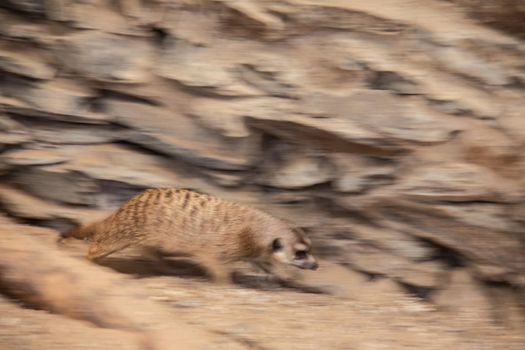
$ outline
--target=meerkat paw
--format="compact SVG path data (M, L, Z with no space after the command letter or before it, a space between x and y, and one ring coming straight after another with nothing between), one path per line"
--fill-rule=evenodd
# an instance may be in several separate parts
M207 268L210 273L212 280L216 283L222 285L233 285L234 283L232 276L232 272L228 269L224 267L219 265L220 266L215 266Z

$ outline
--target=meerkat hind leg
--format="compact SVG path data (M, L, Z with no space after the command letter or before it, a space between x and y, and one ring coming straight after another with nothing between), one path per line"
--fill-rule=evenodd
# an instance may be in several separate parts
M267 274L267 280L274 282L279 282L282 280L288 279L282 271L270 263L264 261L260 261L256 260L255 261L251 261L253 265L261 270L265 273Z
M271 283L275 283L283 287L295 289L310 293L323 293L320 289L314 286L310 286L301 282L292 276L290 276L290 273L280 266L271 264L267 262L255 260L251 262L257 267L267 273L266 280ZM294 277L298 277L297 275Z
M155 263L155 268L160 273L168 275L172 275L177 273L176 269L170 266L163 256L159 249L153 248L155 247L146 246L141 248L141 252L143 257Z
M150 246L142 247L142 256L154 262L156 265L155 267L160 273L168 275L191 275L195 274L195 269L192 267L178 266L174 266L169 263L165 256L164 252L156 248ZM170 254L167 251L166 254Z
M203 256L199 256L198 259L203 265L209 273L214 282L221 284L229 285L233 284L232 273L231 269L223 263L217 258Z
M99 261L103 258L109 256L109 255L127 248L130 244L110 245L106 245L95 242L92 242L89 248L86 258L91 261L95 263Z

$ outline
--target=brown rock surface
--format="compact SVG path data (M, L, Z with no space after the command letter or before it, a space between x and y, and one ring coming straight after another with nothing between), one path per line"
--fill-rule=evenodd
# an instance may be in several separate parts
M488 2L473 0L355 0L242 0L128 1L0 0L0 213L11 218L0 217L0 291L16 298L33 298L46 309L83 319L114 312L119 320L132 320L138 329L174 327L186 322L227 339L225 344L256 349L296 349L459 348L523 349L523 336L515 332L522 319L514 301L522 302L525 294L525 156L524 81L523 6L519 0ZM156 275L141 261L137 264L117 256L106 270L79 260L85 249L81 241L70 250L58 251L54 245L55 237L74 223L97 219L145 188L158 186L189 188L249 204L292 221L308 231L318 255L326 261L326 269L297 275L322 289L325 294L313 295L271 287L249 275L265 288L219 288L204 282ZM119 338L126 348L141 346L129 331L96 328L62 316L26 309L0 298L0 308L13 317L0 318L0 343L12 348L82 348L86 338L97 339L89 348L105 348ZM122 305L135 303L158 310L159 316L147 316L143 321ZM123 285L122 291L101 293L102 304L90 304L104 282L106 286ZM70 329L80 340L62 339L64 332L52 327L37 328L49 321ZM94 307L92 316L77 310L79 300ZM201 339L208 346L219 338L206 332ZM12 336L2 326L22 325ZM406 292L425 299L425 303L408 299ZM42 231L16 222L56 229ZM118 273L142 277L137 282ZM497 330L491 322L502 322Z
M146 299L135 291L128 290L117 277L85 262L76 260L59 251L48 243L39 242L40 238L32 238L27 234L15 239L10 231L23 230L25 226L2 224L0 234L0 271L0 285L4 292L20 299L32 306L43 308L54 313L89 322L95 326L129 332L135 337L139 347L148 347L154 349L166 349L170 347L168 342L176 340L180 349L197 349L210 342L222 341L225 347L243 349L242 345L215 335L205 333L186 325L182 322L166 323L168 314L163 315L162 307ZM42 262L35 266L35 259ZM96 275L96 280L92 278Z
M461 310L462 314L437 312L433 306L409 297L392 281L385 279L367 283L365 276L328 262L322 264L321 273L307 272L302 276L302 280L329 291L334 295L307 294L277 289L272 291L218 286L198 279L156 275L154 268L140 260L133 261L129 253L107 262L112 269L95 266L80 258L86 245L68 245L59 250L55 245L53 231L15 224L0 216L0 288L6 296L21 298L26 306L37 307L43 310L24 309L0 297L0 339L3 345L13 349L62 348L81 349L85 348L104 349L110 346L126 349L171 349L175 343L179 349L206 349L211 345L217 349L280 349L284 348L309 349L328 347L332 349L359 348L374 348L387 342L390 348L424 347L430 349L439 349L446 345L469 349L488 346L497 348L503 344L506 349L520 349L524 340L522 334L491 325L486 318L480 319L480 312L490 312L486 303L471 300L463 289L461 293L470 305L474 304L481 308ZM427 342L430 335L438 336L439 341ZM460 288L471 288L460 279ZM399 329L411 330L400 336ZM118 259L127 259L127 265Z

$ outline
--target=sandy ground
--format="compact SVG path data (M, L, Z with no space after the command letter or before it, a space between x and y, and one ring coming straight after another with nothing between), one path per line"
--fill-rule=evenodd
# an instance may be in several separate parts
M211 335L221 335L233 343L219 347L219 338L199 339L211 349L347 349L473 349L525 349L525 335L518 329L496 324L487 317L488 313L475 309L460 312L438 310L431 304L409 296L390 280L368 281L361 275L325 261L319 270L301 275L304 283L322 288L332 294L308 293L268 283L265 278L240 267L236 284L232 286L215 285L197 271L181 276L168 276L160 274L153 264L128 251L114 257L108 258L102 267L95 267L102 272L124 276L127 293L140 295L162 308L163 314L159 316L159 323L165 323L170 318L205 331ZM0 301L0 349L140 349L134 337L125 331L97 327L88 322L25 307L14 300L2 297ZM77 241L62 249L70 256L82 260L86 243ZM165 349L178 349L177 344L168 344ZM156 322L154 315L143 322ZM125 305L130 311L135 305ZM178 262L175 267L184 265Z

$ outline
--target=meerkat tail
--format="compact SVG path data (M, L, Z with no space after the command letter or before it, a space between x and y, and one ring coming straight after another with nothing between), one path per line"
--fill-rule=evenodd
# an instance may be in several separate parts
M85 239L89 238L95 233L96 229L99 224L99 222L93 222L86 225L79 225L73 228L67 232L64 236L59 239L59 243L67 239L73 238L80 239Z

